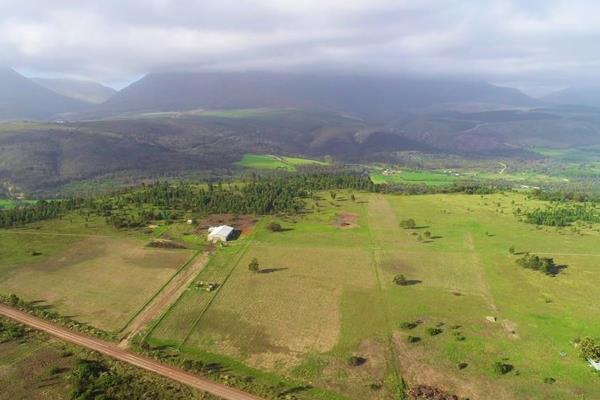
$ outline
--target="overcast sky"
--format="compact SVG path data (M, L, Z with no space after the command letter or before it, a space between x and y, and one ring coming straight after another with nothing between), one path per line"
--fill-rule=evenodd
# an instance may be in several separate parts
M600 1L577 0L300 0L0 0L0 61L29 75L64 76L92 79L119 86L151 71L203 69L293 71L326 71L330 73L442 74L481 78L497 83L516 86L536 94L555 88L600 81Z

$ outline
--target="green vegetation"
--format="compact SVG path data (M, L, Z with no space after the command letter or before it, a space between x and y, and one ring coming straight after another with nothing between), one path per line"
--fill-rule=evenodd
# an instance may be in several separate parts
M298 166L311 165L327 165L326 162L302 158L269 155L247 154L237 164L245 168L254 169L267 169L265 170L281 169L290 171L294 171Z
M559 205L547 207L543 209L537 208L527 213L526 214L526 221L530 223L539 225L556 226L560 227L569 225L577 221L596 223L600 222L600 211L595 204L571 205L573 204L566 205L563 204Z
M205 221L205 215L257 213L258 222L245 230L241 237L215 248L208 263L170 309L158 316L135 341L137 351L268 398L321 399L401 398L424 382L421 376L434 377L435 387L464 397L481 398L492 392L500 399L528 398L571 399L574 392L592 399L600 395L598 379L578 353L594 354L598 347L584 339L574 351L573 338L593 336L600 330L600 311L594 306L600 225L595 221L575 222L576 230L527 224L527 214L550 206L540 196L475 185L444 187L442 191L461 190L465 192L398 196L388 185L376 186L360 175L299 175L232 184L199 185L159 183L97 199L73 200L74 207L59 206L55 217L46 219L51 202L30 208L45 218L0 231L9 248L0 248L0 292L13 293L30 301L43 299L62 315L77 315L77 320L114 332L123 327L192 254L186 249L151 249L145 246L155 239L173 240L197 251L207 244L202 233L186 220ZM97 373L103 366L86 365L80 393L103 389ZM125 224L117 230L111 216L142 215L141 224ZM569 271L552 280L527 268L554 275L568 264ZM562 203L551 207L574 207L578 204ZM518 253L515 247L531 250L531 254ZM150 255L160 251L154 262Z
M553 276L557 275L564 266L559 266L555 263L553 258L545 257L540 257L536 255L532 254L526 254L521 258L517 260L517 264L525 268L534 270L539 271L547 275L551 275Z

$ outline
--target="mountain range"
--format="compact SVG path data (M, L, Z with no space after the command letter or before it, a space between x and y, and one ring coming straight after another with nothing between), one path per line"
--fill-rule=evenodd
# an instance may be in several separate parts
M82 101L94 104L99 104L104 102L118 92L114 89L95 82L89 81L70 79L35 78L31 78L32 81L46 88L63 96Z
M472 158L492 158L534 160L541 156L531 148L595 148L600 145L600 108L556 104L531 98L517 90L475 81L344 76L315 76L263 73L160 73L150 74L116 93L97 84L28 79L9 69L0 69L0 120L31 122L0 125L0 185L14 185L29 190L45 189L109 174L150 176L178 175L185 171L228 171L247 153L294 155L317 157L331 156L343 162L400 162L401 152L412 151ZM103 97L110 96L105 102L94 104Z

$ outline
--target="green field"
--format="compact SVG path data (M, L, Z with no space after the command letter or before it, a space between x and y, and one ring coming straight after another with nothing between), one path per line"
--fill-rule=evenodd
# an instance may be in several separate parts
M75 215L68 218L31 224L26 229L0 230L0 294L14 293L26 301L33 301L40 305L48 305L63 315L71 316L78 320L108 331L119 331L129 320L176 272L193 254L188 250L169 250L145 248L148 239L137 232L118 231L108 226L101 219L88 219L87 223L80 217Z
M327 163L322 161L291 157L283 157L271 155L246 154L237 164L245 168L254 169L261 169L272 170L281 169L290 171L294 171L298 166L307 165L327 165Z
M475 196L461 195L394 196L357 193L353 203L347 193L339 193L334 201L327 193L309 203L307 215L273 218L288 230L273 234L265 228L271 217L263 219L252 235L219 250L198 279L221 283L220 291L209 293L190 288L150 334L150 343L175 346L187 354L209 356L298 380L325 390L309 389L299 394L300 398L346 398L389 398L403 379L410 385L429 384L469 398L536 398L552 399L597 398L600 394L600 382L573 346L575 337L597 336L600 331L600 310L594 306L600 253L597 249L598 226L577 231L552 228L539 229L518 220L512 209L530 209L540 204L518 194ZM520 250L549 255L569 267L555 278L520 268L507 249L513 244ZM513 365L513 371L499 377L492 368L496 360ZM414 217L419 229L400 229L400 220ZM246 265L255 257L266 273L251 273ZM414 284L400 287L391 281L401 272ZM363 356L367 361L357 368L347 364L350 355ZM440 327L443 333L430 337L426 328ZM405 322L421 321L414 329L402 328ZM416 240L427 231L431 231L431 240ZM408 335L421 337L419 343L408 343ZM469 364L463 371L456 368L459 363ZM556 380L552 384L543 382L547 377ZM485 317L496 317L495 323Z
M25 200L18 200L0 199L0 210L5 209L9 209L13 208L17 206L25 205L33 203L33 201Z
M436 186L448 186L460 182L492 182L496 181L511 182L517 184L521 184L538 185L544 183L552 183L568 181L567 174L563 171L562 175L552 176L535 172L505 172L502 166L498 166L498 172L465 170L421 170L399 169L385 169L377 168L371 170L370 175L373 182L377 184L406 184Z

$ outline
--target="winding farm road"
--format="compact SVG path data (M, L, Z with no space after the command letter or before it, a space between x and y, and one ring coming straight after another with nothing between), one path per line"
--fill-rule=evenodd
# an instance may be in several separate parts
M171 366L160 363L152 359L135 354L119 347L115 344L75 332L4 305L0 305L0 315L4 316L31 327L45 332L60 339L98 352L118 360L174 380L199 390L209 393L227 400L262 400L261 398L189 373Z

